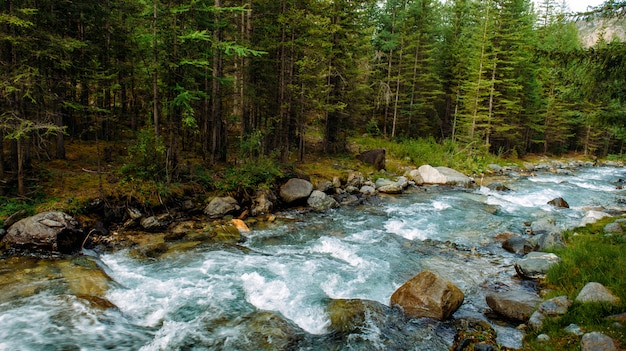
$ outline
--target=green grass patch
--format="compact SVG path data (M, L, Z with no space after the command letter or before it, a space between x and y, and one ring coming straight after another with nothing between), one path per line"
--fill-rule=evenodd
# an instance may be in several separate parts
M591 281L601 283L620 299L620 303L616 305L593 303L582 304L576 302L565 315L554 319L548 319L541 330L532 332L527 336L524 350L580 350L580 337L566 333L563 329L572 324L576 324L586 332L597 331L606 334L622 345L626 345L625 328L619 326L612 320L606 317L626 312L626 275L623 270L626 265L626 237L621 234L604 235L603 228L607 223L613 222L616 218L609 218L583 228L576 228L565 233L567 247L553 250L561 259L560 263L552 267L548 272L544 283L551 291L546 298L562 295L566 295L573 301L584 286ZM549 335L551 340L547 343L536 341L536 336L542 333Z

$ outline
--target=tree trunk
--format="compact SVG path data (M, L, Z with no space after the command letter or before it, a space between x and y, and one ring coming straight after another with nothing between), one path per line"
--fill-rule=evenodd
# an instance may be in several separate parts
M158 64L157 31L157 0L153 0L153 44L153 66L154 64L153 73L152 91L153 97L153 104L152 108L153 116L153 125L156 138L159 136L159 124L158 101Z

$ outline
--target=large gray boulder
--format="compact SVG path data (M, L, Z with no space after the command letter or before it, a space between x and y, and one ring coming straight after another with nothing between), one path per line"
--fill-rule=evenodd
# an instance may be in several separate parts
M508 251L520 255L525 255L533 251L535 246L532 242L525 238L520 236L514 236L504 241L502 245L503 248Z
M328 210L329 209L339 207L338 202L332 197L323 192L318 190L314 190L311 194L307 200L307 205L315 210L320 211Z
M603 303L616 304L619 302L619 298L617 297L601 284L596 282L588 282L581 290L577 296L575 300L576 302L587 303Z
M279 195L283 201L289 204L297 201L305 199L309 197L313 190L313 185L309 181L302 179L296 178L292 178L280 187Z
M562 248L566 246L564 239L562 234L558 232L550 232L530 237L529 241L534 248L534 250L541 251L546 251L550 249L557 248Z
M536 252L529 253L521 259L519 259L513 264L516 271L522 278L531 279L540 279L545 277L545 275L551 266L560 262L560 258L552 253Z
M424 270L397 289L391 296L390 305L399 307L403 310L405 314L412 318L419 318L426 317L438 320L444 320L450 317L461 305L464 299L464 295L462 291L448 280L446 280L432 272Z
M446 167L433 167L429 165L423 165L418 168L419 175L423 181L424 184L435 184L456 186L465 187L470 187L472 184L472 179L457 171Z
M377 191L381 193L394 194L398 194L402 193L403 189L402 183L392 181L388 179L382 178L380 178L376 180L375 185Z
M78 221L66 213L60 212L45 212L19 220L8 229L6 234L0 242L9 249L13 249L19 251L33 251L43 253L55 253L70 254L79 252L82 248L83 241L85 240L86 236Z
M220 218L226 215L235 211L239 211L240 207L236 199L229 196L227 197L217 197L211 200L209 204L205 207L204 212L206 214L212 219Z
M521 322L526 322L530 317L541 300L537 295L523 292L516 292L509 291L490 294L486 296L486 301L489 307L495 312L508 319L509 319Z

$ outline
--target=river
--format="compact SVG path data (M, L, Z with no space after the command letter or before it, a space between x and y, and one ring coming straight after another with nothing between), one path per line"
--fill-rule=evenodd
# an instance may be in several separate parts
M573 176L542 173L532 177L509 177L501 179L512 191L498 192L481 186L471 190L440 187L420 187L398 196L385 196L375 203L315 213L293 211L279 214L277 221L251 230L246 241L239 245L202 245L151 260L138 259L124 250L87 259L87 263L57 263L53 265L30 259L7 259L0 263L0 350L278 350L448 350L455 332L450 322L403 319L397 316L386 318L384 323L373 320L364 327L349 333L331 332L327 307L332 299L364 299L388 306L390 296L399 286L424 269L430 270L453 282L465 293L465 301L453 318L472 317L485 319L485 294L501 288L533 290L534 284L517 279L512 265L517 256L503 250L495 237L502 232L524 233L527 223L546 217L554 218L561 228L575 227L590 207L623 210L624 193L616 188L616 180L626 178L624 169L599 167L575 169ZM81 274L91 263L111 278L106 287L96 288L93 299L76 293L66 274ZM520 347L521 333L511 325L494 323L501 343L511 347ZM562 196L570 205L569 209L551 207L547 201Z

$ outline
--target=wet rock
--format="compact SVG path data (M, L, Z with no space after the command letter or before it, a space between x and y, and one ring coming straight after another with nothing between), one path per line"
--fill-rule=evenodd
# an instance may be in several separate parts
M399 185L404 189L408 188L408 187L410 184L409 180L405 177L403 176L401 176L396 179L395 183Z
M409 171L407 171L404 176L408 178L409 180L413 181L416 185L420 185L424 184L424 181L422 177L421 176L419 171L415 169Z
M602 303L617 304L620 299L613 294L605 287L601 284L596 282L588 282L583 288L576 297L575 301L582 303Z
M424 270L396 290L391 297L391 305L400 307L408 317L415 318L427 317L439 320L444 320L450 317L461 305L464 299L464 295L462 291L449 281L444 279L432 272Z
M24 250L45 253L55 253L70 254L79 252L81 248L86 235L77 220L65 213L61 212L44 212L31 217L24 218L12 225L0 242L5 245L10 249L20 251Z
M289 204L297 201L305 199L309 197L313 190L313 186L309 181L302 179L292 178L280 187L280 196L283 201Z
M490 294L486 296L486 301L489 307L495 312L508 319L522 322L526 322L534 311L536 307L542 300L536 295L523 292L514 292L508 291L506 292L502 292Z
M446 167L433 167L429 165L423 165L418 168L418 171L425 184L437 184L464 187L470 187L472 184L472 179L457 171Z
M241 242L243 238L239 229L232 223L229 223L221 225L215 227L210 236L213 241L221 243L230 243L232 244L236 243Z
M205 207L204 212L209 218L214 219L220 218L226 215L239 210L240 208L238 201L228 195L227 197L216 197L211 200L209 204Z
M548 204L554 207L561 208L569 208L569 204L561 197L559 197L548 201L547 205Z
M581 351L616 351L618 350L613 339L606 335L598 332L591 332L583 335L581 342Z
M567 312L572 303L567 296L560 296L545 301L541 303L537 309L531 316L528 322L529 326L536 330L540 330L546 317L555 317L563 315Z
M510 238L503 242L502 247L506 250L513 253L520 255L525 255L534 250L534 245L530 241L523 237L516 236Z
M251 212L252 216L257 216L271 213L274 208L274 204L276 203L277 199L276 195L271 191L267 189L258 189L253 200Z
M179 240L185 237L186 235L195 231L197 224L193 221L186 221L177 224L170 230L164 235L164 239L166 242L170 242Z
M531 225L532 234L534 235L543 234L547 233L560 232L559 228L556 226L556 222L554 218L550 217L545 217L535 221Z
M379 193L394 194L399 194L403 192L403 189L401 185L396 183L391 183L393 184L389 184L381 186L376 189Z
M462 318L455 321L455 327L457 331L455 335L453 344L450 350L455 351L468 351L472 350L495 351L500 349L496 339L497 335L496 332L487 321L471 318Z
M156 243L150 244L131 250L130 254L135 258L139 259L158 258L164 254L168 251L168 245L163 242Z
M517 260L514 265L516 271L522 278L529 279L539 279L544 278L546 273L551 266L558 263L561 259L553 253L537 252L531 252L522 258Z
M610 223L604 226L603 231L608 234L623 234L624 232L622 226L617 222L612 222L614 223Z
M232 330L236 328L247 332L232 333L228 333L227 340L228 349L237 350L293 350L297 349L298 342L304 337L304 332L295 324L277 313L264 311L259 311L251 314L242 321L238 321L238 325L228 326L228 329Z
M592 210L587 212L583 218L582 218L580 223L579 226L582 227L586 226L588 224L594 223L601 219L611 216L609 214L601 211Z
M487 184L487 188L493 191L505 192L510 191L512 190L500 182L495 182L488 185Z
M314 190L311 194L307 200L307 205L315 210L320 211L324 211L329 209L338 207L339 205L335 199L329 196L323 192L318 190Z
M372 165L376 170L380 170L385 169L386 153L385 149L375 149L364 152L356 157L364 163Z
M390 312L390 308L382 304L375 301L356 299L334 299L327 305L327 311L330 318L330 324L329 328L331 331L348 333L373 326L382 325Z

